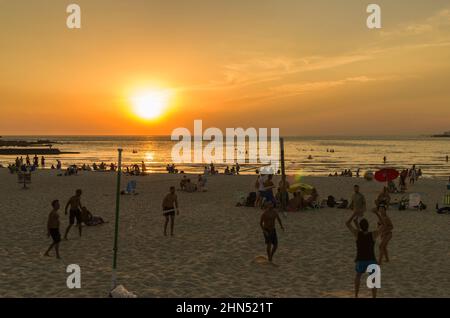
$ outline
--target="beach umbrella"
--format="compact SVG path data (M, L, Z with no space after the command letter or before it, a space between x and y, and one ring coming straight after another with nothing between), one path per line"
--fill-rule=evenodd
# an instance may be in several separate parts
M290 186L288 191L292 193L295 192L299 191L299 190L307 194L311 194L314 188L314 186L308 184L302 183L296 183Z
M375 173L375 179L380 182L388 182L394 180L399 176L399 172L395 169L391 168L385 168L380 170Z

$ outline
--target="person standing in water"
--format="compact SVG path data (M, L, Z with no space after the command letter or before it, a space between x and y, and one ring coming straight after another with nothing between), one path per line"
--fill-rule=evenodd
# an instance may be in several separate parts
M67 211L70 205L69 221L69 225L66 230L64 237L64 241L68 239L68 234L71 228L75 223L75 219L77 222L77 226L79 230L79 235L81 238L82 232L82 228L81 209L82 207L80 199L81 199L82 191L81 189L77 189L75 195L70 198L67 203L65 207L65 215L67 215Z
M178 216L179 214L179 207L178 203L177 196L175 193L175 188L176 187L172 186L170 187L170 191L164 198L162 204L163 214L165 218L164 231L164 236L167 236L167 228L169 221L169 217L170 219L170 235L173 236L174 234L174 225L175 211Z
M60 224L58 211L60 207L59 200L55 200L51 202L52 210L48 216L47 229L47 236L49 237L51 236L53 241L43 256L50 256L49 253L54 247L56 254L56 258L60 260L59 248L59 244L61 240L60 229L59 231Z
M260 222L260 226L263 232L264 237L267 250L268 261L272 263L273 257L277 249L278 245L278 240L275 225L275 220L277 220L281 228L284 232L284 228L280 218L278 214L274 209L273 203L271 201L267 201L264 205L265 209L261 217Z
M361 219L358 224L357 218L359 214L355 211L345 224L355 238L356 240L357 253L355 261L355 269L356 273L354 282L355 294L355 298L358 298L360 286L361 278L364 273L366 273L368 266L373 265L377 263L374 251L375 241L379 234L378 230L371 232L368 231L369 227L369 222L365 219ZM372 288L372 297L376 299L377 290L376 288ZM351 225L353 221L354 225Z

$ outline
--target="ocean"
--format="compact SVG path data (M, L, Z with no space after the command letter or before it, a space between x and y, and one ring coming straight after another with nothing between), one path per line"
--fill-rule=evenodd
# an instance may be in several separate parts
M450 154L450 138L414 137L391 137L285 137L285 158L286 170L287 174L322 176L348 169L355 171L359 168L363 172L369 170L374 171L382 167L407 168L414 164L423 171L424 177L437 177L441 178L450 176L450 163L446 161L446 156ZM57 159L61 160L64 167L73 164L88 164L104 162L108 164L112 162L117 163L117 148L123 148L123 162L125 166L144 161L148 169L152 172L165 172L165 165L172 162L171 155L172 147L176 142L170 140L170 136L4 136L3 140L25 140L29 141L47 139L59 142L52 147L62 151L79 152L79 154L64 154L56 156L46 156L46 168L56 163ZM203 171L203 164L186 163L177 165L178 170L195 173ZM254 174L257 166L253 164L242 165L242 172ZM16 157L3 155L0 159L1 164L6 165L13 162ZM220 170L227 165L215 164ZM383 156L387 156L387 164L383 164Z

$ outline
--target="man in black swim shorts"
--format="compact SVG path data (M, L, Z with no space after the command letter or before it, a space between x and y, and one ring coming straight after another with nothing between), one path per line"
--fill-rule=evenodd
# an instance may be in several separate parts
M267 248L268 261L272 262L273 257L278 246L278 240L276 231L275 226L275 220L278 220L280 227L284 230L281 220L277 212L273 208L273 202L267 201L264 206L264 212L261 217L260 224L262 230L264 235L265 241Z
M167 194L164 198L162 204L163 214L165 217L164 231L164 235L167 236L167 227L170 217L171 227L171 236L173 236L174 228L174 226L175 210L178 216L179 213L177 197L175 193L175 187L171 186L170 189L170 193Z
M60 259L59 250L59 243L61 239L59 228L60 223L59 220L59 216L58 211L60 207L59 201L58 200L54 200L51 205L52 205L52 210L49 215L48 217L47 228L47 235L52 237L53 242L52 243L47 250L44 255L46 256L50 256L49 253L53 247L55 249L56 255L57 258Z

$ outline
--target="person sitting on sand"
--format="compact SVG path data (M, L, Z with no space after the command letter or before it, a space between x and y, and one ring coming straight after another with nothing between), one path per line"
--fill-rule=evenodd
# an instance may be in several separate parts
M207 190L205 188L207 180L205 176L202 176L200 173L198 176L197 188L199 192L203 192Z
M281 220L278 214L274 209L272 202L266 202L264 205L264 211L261 217L260 222L260 226L263 232L264 237L267 250L268 261L272 262L273 258L278 246L278 240L275 225L275 220L277 220L280 225L281 229L284 230Z
M170 226L170 235L173 236L174 232L174 225L175 211L178 216L179 214L179 207L178 203L177 196L175 193L175 187L171 186L170 188L170 192L164 197L162 204L163 214L165 218L164 231L164 236L167 236L167 226L170 218L171 225Z
M230 175L230 171L229 166L227 166L224 171L225 176L226 175Z
M77 189L75 195L70 198L67 203L65 207L65 215L67 215L67 211L70 205L69 222L69 224L67 228L64 236L64 240L68 240L68 234L71 228L74 224L76 218L77 224L77 226L79 230L79 234L80 238L82 234L82 229L81 208L82 208L81 201L82 189Z
M210 171L211 175L215 175L216 173L215 167L213 163L211 161L210 167Z
M185 190L186 184L188 179L187 178L185 174L180 182L180 188L183 192Z
M305 201L306 206L308 206L312 208L315 208L318 204L318 200L319 196L318 192L316 188L313 188L310 195Z
M56 255L57 260L61 258L59 252L59 244L61 240L60 229L59 231L60 224L58 211L60 207L59 200L55 200L51 202L52 210L48 216L47 229L47 236L49 237L51 236L53 241L47 250L44 254L46 256L50 256L49 253L54 247Z
M357 220L359 216L358 211L355 211L345 224L352 234L356 239L357 254L355 260L356 264L355 266L356 274L354 282L355 294L355 298L358 298L361 278L366 271L369 265L377 264L374 249L375 241L379 234L378 229L372 232L368 232L369 224L367 220L363 218L358 222ZM373 298L376 298L377 289L373 287L372 292ZM354 227L352 224L353 221Z
M287 208L288 211L293 212L301 210L305 207L305 203L302 192L300 191L298 191L294 193L294 197L288 201Z
M82 222L86 224L88 226L93 226L98 225L106 223L105 222L102 217L92 215L92 214L86 207L82 207L81 210L81 216Z
M360 190L359 185L354 185L354 194L353 194L351 203L348 207L353 210L356 214L358 218L362 218L366 209L366 201L364 195L360 193Z
M197 191L197 186L194 182L193 184L189 178L188 178L186 183L185 185L185 189L183 189L187 192L193 192Z
M387 187L383 187L383 189L381 193L380 193L375 201L375 204L378 209L381 205L387 208L389 207L390 201L391 199Z
M392 239L392 235L393 225L391 219L387 215L386 206L381 205L373 211L377 216L379 220L378 226L379 224L380 237L381 241L379 247L379 259L378 264L382 266L383 255L388 263L389 259L387 248L388 243Z

